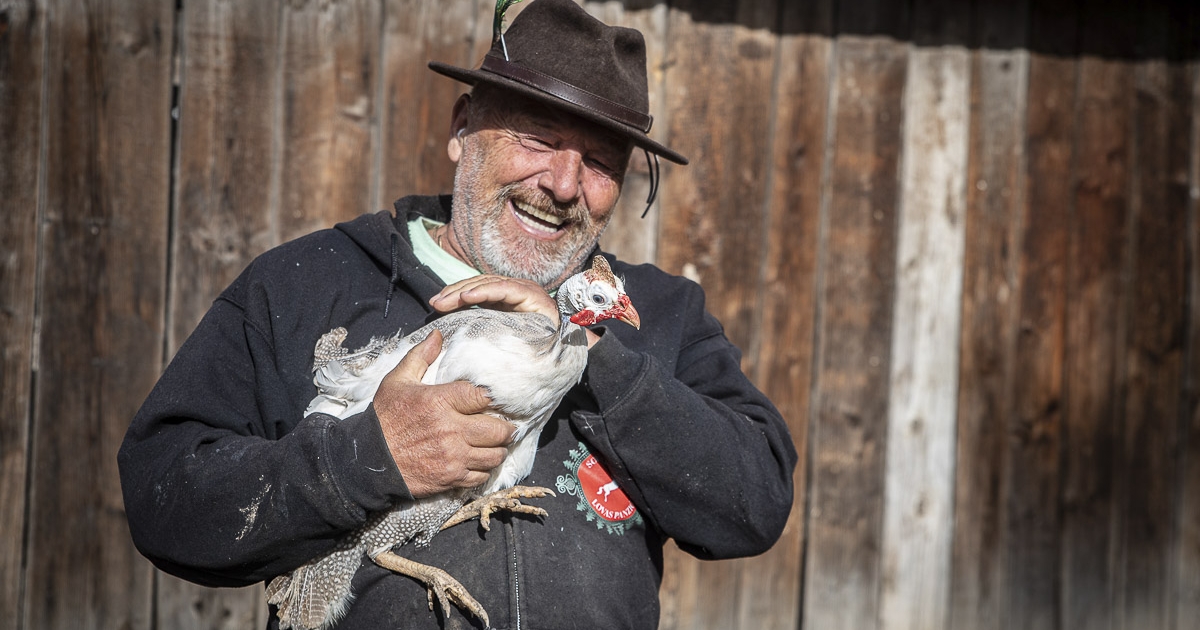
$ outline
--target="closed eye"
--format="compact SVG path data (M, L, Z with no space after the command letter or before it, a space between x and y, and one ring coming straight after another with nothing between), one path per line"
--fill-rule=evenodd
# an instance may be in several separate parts
M615 169L609 165L607 161L589 157L588 162L591 167L604 173L609 174L613 173Z

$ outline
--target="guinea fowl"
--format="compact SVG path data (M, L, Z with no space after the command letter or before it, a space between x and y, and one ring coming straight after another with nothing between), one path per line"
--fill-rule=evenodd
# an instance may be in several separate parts
M397 505L343 539L331 552L271 581L267 588L268 603L276 605L281 629L326 630L344 614L352 600L351 581L364 553L378 565L421 581L426 586L431 611L436 597L447 616L450 601L489 624L486 612L458 581L441 569L413 562L394 553L393 548L410 542L423 547L442 529L478 516L482 527L488 531L490 513L500 510L546 516L544 509L521 504L519 499L554 495L549 489L514 485L531 471L541 429L568 390L580 380L587 361L587 339L583 326L615 317L639 328L640 318L605 259L596 255L591 268L571 277L559 288L556 299L561 321L556 324L543 314L474 309L453 312L407 335L375 340L355 353L340 347L348 332L340 327L322 336L315 349L314 370L318 392L305 413L326 413L342 419L366 410L382 380L413 347L437 329L443 334L442 350L421 379L428 385L464 380L485 388L493 404L489 412L512 423L517 429L507 456L481 487L445 492Z

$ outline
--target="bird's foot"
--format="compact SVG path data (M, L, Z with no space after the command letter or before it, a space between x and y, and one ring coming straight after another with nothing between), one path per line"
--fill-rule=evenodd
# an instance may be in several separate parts
M548 515L545 509L521 503L520 498L539 498L549 496L556 496L554 492L547 488L532 486L514 486L478 498L465 505L441 526L442 530L478 516L485 531L490 531L490 517L493 512L502 511L521 513L544 517Z
M421 582L426 586L429 609L433 611L435 598L440 605L444 616L448 618L450 614L450 602L483 621L485 627L490 627L489 619L485 610L458 581L442 569L419 563L400 556L390 551L385 551L376 555L373 559L376 564L397 573L408 576Z

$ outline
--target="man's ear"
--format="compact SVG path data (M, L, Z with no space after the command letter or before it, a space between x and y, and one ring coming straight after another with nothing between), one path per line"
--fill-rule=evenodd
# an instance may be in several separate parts
M469 93L464 93L458 98L453 107L449 138L447 148L448 156L452 162L457 163L462 155L463 145L463 138L469 122L470 106L471 97Z

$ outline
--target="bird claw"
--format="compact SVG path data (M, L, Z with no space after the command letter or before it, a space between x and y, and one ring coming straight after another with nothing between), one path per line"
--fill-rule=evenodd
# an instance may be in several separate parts
M475 517L479 517L481 525L485 531L490 531L490 518L493 513L503 511L528 514L544 518L549 514L542 508L521 503L521 498L540 498L548 496L557 496L550 489L536 486L514 486L478 498L460 508L457 513L445 522L441 529L445 529Z
M449 618L451 603L483 621L485 627L490 627L489 617L481 604L473 598L461 583L445 571L439 568L418 563L400 556L390 551L385 551L376 555L373 559L380 566L400 574L406 575L423 583L426 588L429 611L433 611L435 600L440 604L444 618Z

